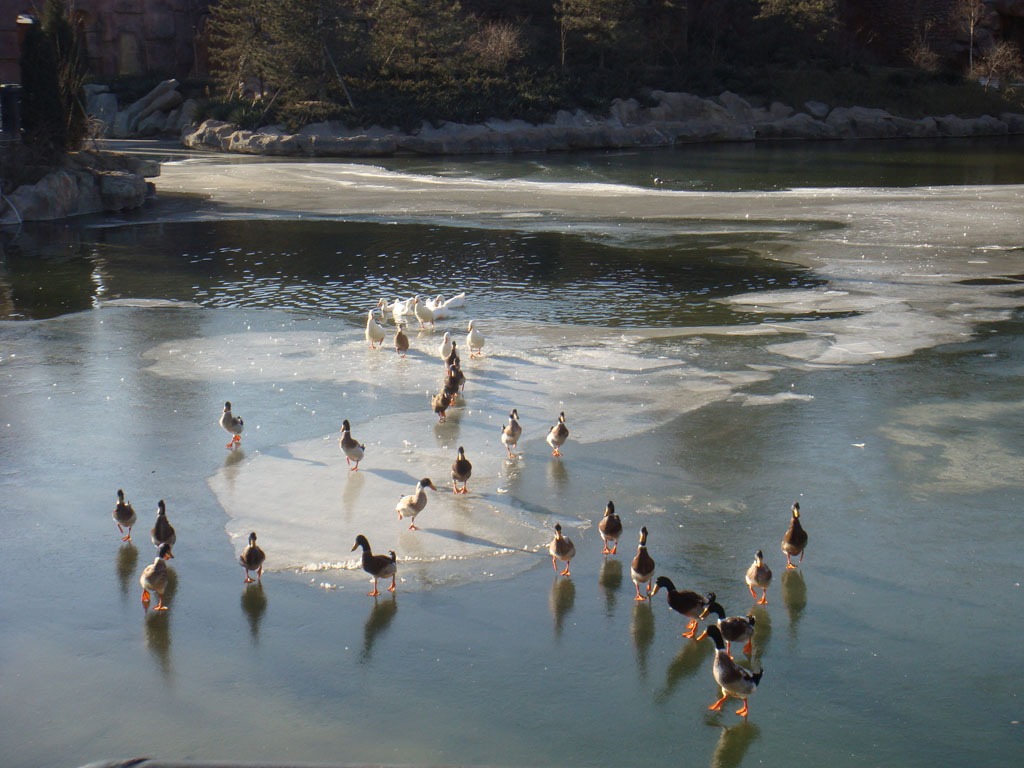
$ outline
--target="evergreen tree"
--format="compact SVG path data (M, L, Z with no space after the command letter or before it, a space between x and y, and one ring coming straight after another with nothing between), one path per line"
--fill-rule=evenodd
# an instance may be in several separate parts
M554 7L555 15L560 28L561 51L560 62L562 69L566 69L567 57L570 41L575 38L588 44L579 46L581 50L588 50L597 55L599 68L604 68L607 54L615 49L629 28L628 23L634 3L629 0L556 0Z
M240 96L249 82L254 81L260 94L264 92L268 72L272 65L273 48L268 29L270 25L270 14L276 0L222 0L211 7L209 25L211 69L224 92L229 96Z
M370 41L374 62L383 74L423 79L432 76L451 76L463 71L466 65L466 42L471 36L471 30L458 2L450 0L379 0L371 11Z

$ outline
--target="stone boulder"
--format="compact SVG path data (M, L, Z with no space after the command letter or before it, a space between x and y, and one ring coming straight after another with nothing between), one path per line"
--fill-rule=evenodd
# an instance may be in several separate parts
M819 120L824 120L830 112L830 107L825 103L817 101L806 101L803 106L807 113L812 117Z
M798 113L779 120L757 122L753 125L756 139L791 139L814 140L828 140L837 138L836 130L832 126L805 113Z
M193 131L185 133L181 142L187 147L197 149L227 149L227 138L238 129L233 124L209 118Z
M1016 113L1001 113L999 119L1007 125L1008 133L1015 134L1019 134L1024 133L1024 114Z
M1007 124L989 115L973 118L963 118L953 115L933 118L938 127L938 135L944 137L972 137L1006 135L1009 131Z
M140 207L146 200L148 188L147 182L140 176L124 171L101 171L96 173L99 183L99 191L104 209L108 211L118 211Z

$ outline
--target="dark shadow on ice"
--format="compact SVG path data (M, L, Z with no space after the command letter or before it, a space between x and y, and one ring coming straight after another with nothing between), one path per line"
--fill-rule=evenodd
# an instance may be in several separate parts
M709 640L698 642L687 638L675 657L666 670L666 678L664 687L655 693L655 700L659 703L665 703L682 680L693 676L706 666L709 679L712 665L704 663L711 657L714 650L714 644Z
M415 486L421 478L415 477L407 472L401 470L383 469L373 468L364 470L360 468L359 472L364 472L375 475L385 480L403 485ZM413 493L410 487L409 493Z
M278 445L272 445L260 450L263 455L281 459L295 461L315 466L327 466L324 462L297 457L292 454L286 447Z
M443 538L490 548L520 552L531 554L538 554L530 550L510 545L502 544L474 536L470 536L458 531L447 529L425 528L422 532L439 536Z

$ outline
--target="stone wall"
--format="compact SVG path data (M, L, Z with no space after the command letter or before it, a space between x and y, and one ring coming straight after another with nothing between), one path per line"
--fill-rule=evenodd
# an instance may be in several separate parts
M85 36L91 72L99 77L147 72L158 72L181 78L203 74L206 70L206 53L199 34L207 16L210 0L75 0L72 4L74 17ZM0 82L19 82L17 16L21 13L34 13L34 5L42 6L42 2L30 0L0 0Z

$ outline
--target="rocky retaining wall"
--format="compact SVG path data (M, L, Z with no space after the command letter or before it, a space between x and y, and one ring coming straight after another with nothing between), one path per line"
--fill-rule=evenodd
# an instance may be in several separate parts
M776 102L766 109L753 107L738 95L726 91L714 101L689 94L656 91L651 95L659 102L654 107L643 107L634 99L614 101L609 117L597 118L585 112L559 112L552 123L538 125L519 121L492 120L478 125L444 123L436 127L426 122L411 134L378 127L352 130L339 123L318 123L291 135L278 126L248 132L228 123L209 119L199 126L186 126L181 137L185 147L251 154L317 157L371 157L403 153L426 154L490 154L673 146L687 143L723 141L981 137L1024 133L1024 113L962 118L950 115L913 120L892 115L884 110L859 107L830 107L819 102L807 102L800 111Z
M54 220L82 214L121 211L140 207L154 191L154 185L144 179L160 175L159 164L117 153L82 151L68 155L62 167L49 173L35 184L21 186L0 201L0 225L18 224L22 221Z

